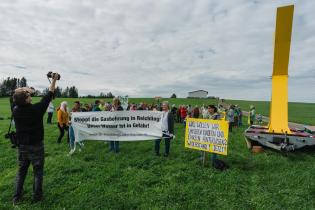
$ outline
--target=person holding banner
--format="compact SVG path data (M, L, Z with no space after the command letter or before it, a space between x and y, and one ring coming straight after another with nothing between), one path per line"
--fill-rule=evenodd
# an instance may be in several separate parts
M67 110L67 103L68 102L64 101L59 105L61 106L57 109L57 113L58 129L59 127L60 134L58 138L57 143L60 144L66 130L68 133L69 123L69 114ZM67 141L69 144L69 135L67 135Z
M112 110L110 111L123 111L123 108L122 108L120 100L119 100L116 96L113 100ZM115 153L119 153L119 141L110 141L110 151L113 151Z
M76 150L76 146L75 139L74 130L71 124L71 120L70 119L69 128L69 132L70 146L70 150L69 155L72 155L75 151ZM71 119L71 114L74 112L80 112L82 111L80 101L76 101L75 100L74 105L72 109L72 112L70 113L70 117ZM83 146L83 143L79 143L78 142L79 148L80 146L79 150L80 152Z
M208 107L208 111L204 118L204 119L219 120L221 117L217 110L217 107L213 105L209 105Z
M95 100L95 101L92 111L101 111L100 107L99 107L101 103L100 100Z
M169 111L169 105L167 101L166 101L162 103L162 110L163 114L162 119L162 128L163 134L162 138L165 140L165 152L164 157L168 157L169 156L170 146L170 141L172 137L173 139L174 127L174 118L173 114ZM162 139L159 139L155 141L155 150L156 156L160 156L160 143Z
M221 118L220 114L218 112L217 107L213 105L209 105L208 107L208 111L207 114L206 114L204 119L216 120L220 120ZM213 153L212 154L211 159L213 163L214 163L214 162L217 158L217 154ZM203 152L203 156L204 155L207 153Z

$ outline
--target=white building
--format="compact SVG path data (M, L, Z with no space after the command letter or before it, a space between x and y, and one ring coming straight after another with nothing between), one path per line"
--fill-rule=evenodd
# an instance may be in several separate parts
M196 91L188 92L188 98L207 98L208 92L203 90L198 90Z

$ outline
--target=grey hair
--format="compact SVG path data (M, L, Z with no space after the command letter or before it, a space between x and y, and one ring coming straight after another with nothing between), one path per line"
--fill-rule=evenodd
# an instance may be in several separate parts
M162 104L163 105L169 106L169 102L167 101L163 101Z

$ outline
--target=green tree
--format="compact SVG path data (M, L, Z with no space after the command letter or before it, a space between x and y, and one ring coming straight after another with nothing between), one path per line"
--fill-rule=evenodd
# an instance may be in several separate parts
M107 94L105 98L114 98L114 95L110 92L108 93Z
M74 86L73 86L69 88L69 93L68 97L73 98L78 98L78 89Z
M61 97L66 98L70 97L69 96L69 87L66 87L62 92Z
M8 77L8 78L2 81L0 85L0 96L8 96L12 95L14 91L18 86L19 80L16 78L12 78Z
M62 89L59 87L58 86L55 90L55 97L62 97ZM47 88L47 90L48 90L48 89Z
M25 77L22 77L19 81L19 87L27 87L27 81Z

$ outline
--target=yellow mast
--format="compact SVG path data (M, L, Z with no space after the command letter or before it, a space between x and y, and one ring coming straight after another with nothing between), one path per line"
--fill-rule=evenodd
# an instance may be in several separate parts
M272 80L272 92L270 109L270 113L269 132L280 133L286 133L290 134L291 132L288 126L288 66L289 62L290 48L292 28L293 15L294 9L294 4L289 6L281 7L277 8L276 27L274 45L274 58Z

